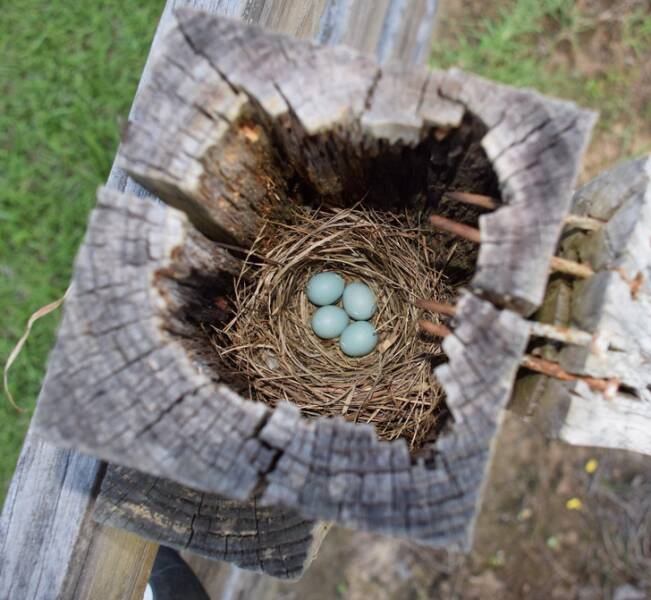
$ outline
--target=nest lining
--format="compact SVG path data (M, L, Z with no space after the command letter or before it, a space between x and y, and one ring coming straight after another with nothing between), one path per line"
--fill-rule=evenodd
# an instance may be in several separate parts
M424 337L417 330L419 311L412 302L420 298L429 298L444 302L453 298L452 288L443 275L433 268L435 256L422 231L406 216L357 207L350 209L316 211L305 208L293 209L286 223L266 221L251 249L236 282L233 301L236 316L223 328L214 330L212 342L230 378L238 380L248 387L251 398L273 406L286 400L299 407L306 417L341 415L348 420L373 424L381 440L405 438L412 452L420 447L442 413L442 390L433 374L432 361L443 352L438 342ZM309 303L305 291L307 282L312 275L325 270L336 271L348 281L359 280L370 286L376 294L378 309L371 321L380 335L376 351L362 358L350 358L342 353L336 340L322 340L313 333L309 322L316 308Z

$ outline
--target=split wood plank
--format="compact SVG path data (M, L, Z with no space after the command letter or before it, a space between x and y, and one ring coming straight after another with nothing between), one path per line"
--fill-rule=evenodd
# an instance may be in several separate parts
M574 260L579 255L597 273L586 282L565 283L565 294L559 295L557 286L551 287L539 318L554 324L578 327L602 339L599 345L551 347L544 348L545 356L559 362L565 369L585 376L617 380L623 387L615 397L608 399L580 384L567 384L540 377L527 378L516 391L512 404L515 411L525 415L540 410L548 421L548 434L571 444L623 449L651 455L651 283L651 244L649 236L651 229L651 157L646 156L623 164L602 174L576 192L572 204L572 214L598 220L603 224L597 229L570 232L564 237L560 247L562 255Z

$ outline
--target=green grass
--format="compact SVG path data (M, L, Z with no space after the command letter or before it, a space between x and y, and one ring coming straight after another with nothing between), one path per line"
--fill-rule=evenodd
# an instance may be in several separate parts
M455 66L501 82L522 87L531 87L548 94L572 99L600 113L599 132L616 132L620 158L626 158L635 147L633 142L641 127L650 136L649 125L651 114L651 88L644 74L651 47L651 11L647 0L633 0L626 11L596 11L591 4L565 0L511 0L507 2L481 2L479 13L487 16L452 14L439 30L432 57L432 65L445 68Z
M20 335L31 312L62 295L68 285L74 256L83 234L97 187L106 180L118 142L118 118L126 117L163 5L163 0L95 0L89 3L72 0L11 0L3 4L0 22L0 276L0 358L3 362ZM52 345L59 314L47 316L36 324L23 352L10 373L11 390L17 402L28 410L20 415L4 401L0 402L0 502L4 497L42 379L47 355Z

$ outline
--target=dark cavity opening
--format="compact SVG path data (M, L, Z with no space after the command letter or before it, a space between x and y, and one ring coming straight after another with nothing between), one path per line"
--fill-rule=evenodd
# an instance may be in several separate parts
M217 256L228 255L235 265L245 255L264 219L284 221L293 207L349 207L360 203L368 209L410 215L425 229L424 238L437 252L436 267L457 291L469 283L474 273L478 250L477 245L444 232L434 230L428 224L428 217L434 213L477 228L481 209L446 198L446 191L465 191L500 198L498 180L480 144L486 128L477 118L467 112L459 127L449 131L429 129L415 146L372 139L356 129L334 131L308 136L291 116L272 122L255 111L232 125L226 144L207 152L204 163L203 194L216 200L221 190L230 190L228 204L232 205L236 199L239 218L232 225L219 223L224 232L211 241L202 237L201 245ZM211 335L233 317L229 302L233 294L237 268L223 269L223 261L215 260L215 269L203 264L198 268L192 265L193 258L186 253L179 260L187 260L191 266L182 273L161 278L161 289L176 298L170 328L180 339L199 368L217 381L226 383L245 396L249 396L249 382L225 371L213 350ZM444 403L440 404L442 416L427 437L426 446L431 446L439 432L449 421L449 413ZM432 368L442 361L439 357L432 360Z

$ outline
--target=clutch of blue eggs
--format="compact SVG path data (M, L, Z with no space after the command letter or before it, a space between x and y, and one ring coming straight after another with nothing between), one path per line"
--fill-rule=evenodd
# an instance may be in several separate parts
M368 355L376 348L378 341L377 331L370 320L378 309L375 295L368 285L358 281L347 283L343 277L337 273L328 271L313 275L308 282L306 291L309 301L318 307L311 320L312 329L319 338L328 340L339 338L339 345L342 352L349 357L362 357ZM336 305L341 300L342 308Z

